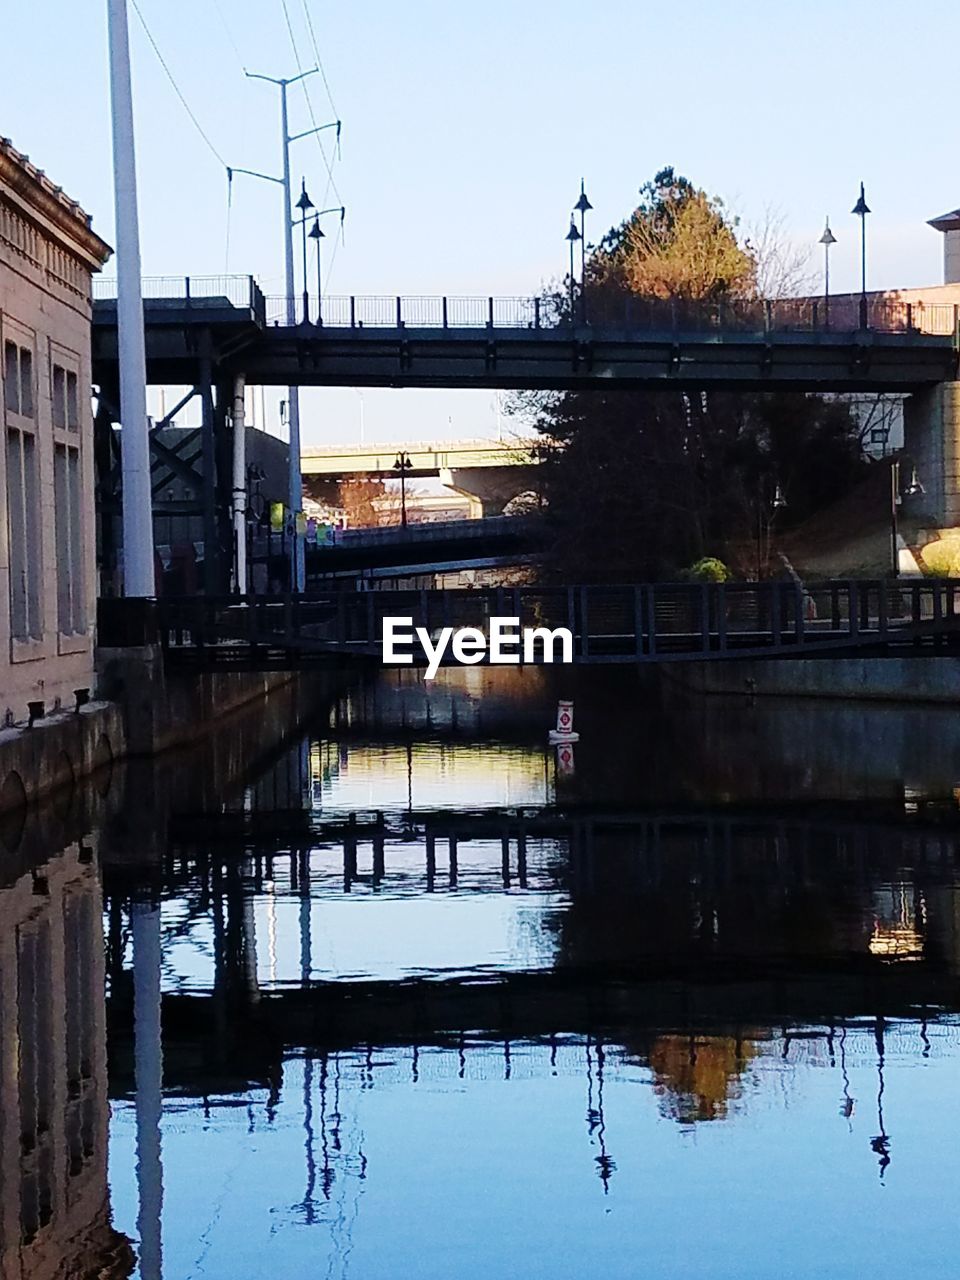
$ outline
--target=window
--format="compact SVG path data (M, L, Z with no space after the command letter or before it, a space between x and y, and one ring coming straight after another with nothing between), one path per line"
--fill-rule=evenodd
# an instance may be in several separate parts
M6 453L7 471L7 508L9 532L11 633L14 639L24 640L42 637L42 558L41 554L39 477L36 444L33 433L8 428Z
M57 444L54 459L55 521L57 557L58 629L61 634L82 633L86 626L86 615L84 593L83 536L81 497L82 487L79 449Z
M77 431L79 427L78 384L77 374L55 363L52 369L52 414L54 427L61 430Z
M33 357L30 349L8 340L4 345L4 401L7 412L30 418L34 417L33 364Z

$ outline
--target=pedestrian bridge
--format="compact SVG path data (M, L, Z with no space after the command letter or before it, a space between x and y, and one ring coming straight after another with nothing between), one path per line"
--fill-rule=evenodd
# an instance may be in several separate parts
M803 588L791 582L707 584L660 584L343 592L328 591L284 596L163 598L158 605L161 641L168 664L202 668L285 669L345 662L382 662L384 618L407 618L435 638L442 628L474 627L488 636L492 618L517 619L520 627L569 630L574 664L637 664L764 657L812 658L850 654L943 654L960 646L960 579L901 581L869 580L834 581ZM420 645L412 645L412 666L428 665ZM448 645L443 662L454 664ZM533 661L544 661L542 644Z

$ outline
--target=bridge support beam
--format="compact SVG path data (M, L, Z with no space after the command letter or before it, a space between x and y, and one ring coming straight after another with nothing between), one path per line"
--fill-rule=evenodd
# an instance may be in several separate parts
M926 493L918 504L927 518L941 527L960 526L960 381L950 381L913 394L906 401L904 407L904 445L908 460L914 465Z

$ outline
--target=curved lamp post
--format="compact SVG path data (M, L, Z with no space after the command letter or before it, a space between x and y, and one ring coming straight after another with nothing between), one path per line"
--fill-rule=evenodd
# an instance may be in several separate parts
M583 239L571 213L570 226L566 238L570 246L569 285L569 298L570 324L573 325L575 321L575 302L574 251L575 244Z
M584 180L581 178L581 189L579 198L573 209L580 214L581 270L581 322L586 324L585 262L585 213L593 208L585 193Z

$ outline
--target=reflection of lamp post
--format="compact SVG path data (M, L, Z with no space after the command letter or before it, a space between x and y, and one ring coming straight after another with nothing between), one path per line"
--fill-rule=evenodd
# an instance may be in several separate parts
M401 487L401 527L405 529L407 525L406 496L406 473L413 468L413 464L407 451L400 451L397 455L393 470L399 471Z
M899 576L899 508L904 498L914 498L924 493L925 489L919 479L915 465L912 469L911 479L905 490L900 490L900 459L894 459L891 466L890 512L891 528L891 553L892 571L895 578Z
M577 241L582 241L582 235L578 230L571 214L570 226L566 238L570 246L569 289L569 300L570 322L572 326L575 320L574 307L574 291L575 287L574 268L574 247Z
M581 322L586 323L585 265L585 213L593 207L586 196L583 179L581 179L581 190L579 198L573 209L580 213L581 268Z
M830 249L837 241L830 227L829 217L827 217L824 231L819 241L824 247L824 291L825 313L825 328L830 329L830 278L829 257Z
M865 200L865 191L863 182L861 182L859 199L851 213L861 218L861 293L859 322L862 329L866 329L868 320L867 307L866 278L866 215L871 212Z

